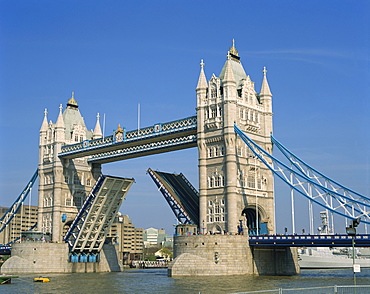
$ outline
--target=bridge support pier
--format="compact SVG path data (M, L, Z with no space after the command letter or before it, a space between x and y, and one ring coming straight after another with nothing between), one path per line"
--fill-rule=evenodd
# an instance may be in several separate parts
M48 243L26 242L24 243L14 243L12 249L11 258L5 261L1 268L1 274L38 273L82 273L105 272L116 272L121 271L120 265L123 262L119 262L118 257L117 250L113 244L105 244L100 253L100 262L69 262L69 249L67 243Z
M169 277L184 276L237 275L294 275L299 273L299 269L296 248L284 247L277 248L270 246L255 249L250 247L247 235L189 235L187 236L175 236L174 241L174 261L169 265L168 273Z

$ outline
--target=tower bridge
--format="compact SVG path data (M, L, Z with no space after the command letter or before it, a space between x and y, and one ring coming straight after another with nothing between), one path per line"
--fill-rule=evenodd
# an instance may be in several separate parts
M275 214L274 175L278 176L294 190L332 213L336 213L351 220L361 217L364 223L369 223L370 199L351 190L325 177L296 157L271 136L273 129L272 95L267 79L267 71L264 67L260 92L256 91L254 83L244 69L234 41L227 54L227 58L218 78L214 73L207 81L203 60L200 65L200 72L196 89L196 107L197 115L165 123L158 123L145 128L128 131L119 125L112 135L103 137L98 114L94 131L87 129L73 93L65 109L61 106L56 122L48 122L46 109L40 131L38 175L39 179L38 208L38 231L50 235L54 244L68 242L68 254L98 254L104 251L104 234L119 206L131 186L133 179L110 177L118 186L111 191L111 187L102 185L101 167L104 163L194 147L198 147L199 189L194 188L184 177L148 170L151 176L181 223L188 226L196 234L175 236L175 258L168 271L171 276L212 274L219 275L244 274L295 274L299 271L296 252L284 238L265 238L258 235L272 236L276 235ZM273 145L277 146L291 162L287 166L272 156ZM18 202L1 221L4 226L17 211ZM65 270L97 270L92 267L78 267L62 264ZM99 262L94 258L81 260L77 257L69 262ZM107 264L114 255L104 252ZM248 234L257 235L250 239Z

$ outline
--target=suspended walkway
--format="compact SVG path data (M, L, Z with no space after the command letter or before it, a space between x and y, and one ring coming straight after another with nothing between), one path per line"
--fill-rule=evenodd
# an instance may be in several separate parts
M72 254L71 261L76 262L96 261L95 258L102 248L109 230L120 207L122 202L135 179L123 178L101 175L85 201L82 207L75 218L64 239L68 244Z
M316 204L331 212L351 220L361 219L361 223L370 224L370 198L353 191L334 181L327 177L310 166L293 154L281 144L273 137L270 137L272 141L285 156L290 161L286 164L271 155L252 140L235 124L234 129L236 133L248 146L257 158L263 163L277 176L287 184L294 190ZM311 233L313 236L312 223L311 225ZM311 217L311 223L314 217Z
M199 226L199 194L197 191L185 177L183 174L172 174L163 172L155 171L149 168L147 172L151 177L157 186L159 190L163 195L170 206L176 217L178 221L182 224L193 224Z
M197 120L196 115L182 119L165 123L159 123L152 126L136 130L128 131L121 129L113 135L102 138L91 140L87 140L76 144L63 146L60 153L58 154L59 158L71 159L80 157L89 156L88 162L100 163L100 164L132 158L195 147L197 146Z
M37 179L38 175L38 169L37 169L30 180L25 187L22 192L12 205L7 211L0 219L0 233L4 230L19 210L24 202L31 191L34 184Z

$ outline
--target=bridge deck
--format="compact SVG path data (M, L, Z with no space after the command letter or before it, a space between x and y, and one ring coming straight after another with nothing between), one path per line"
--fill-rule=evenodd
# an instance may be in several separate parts
M108 176L102 176L95 185L75 219L66 235L65 240L69 245L70 251L79 253L83 252L87 253L88 252L99 253L104 243L106 236L122 202L134 180L132 179L123 178Z
M348 247L352 246L352 237L347 235L262 235L258 236L250 236L249 242L250 246L264 246L268 245L277 246L304 247ZM370 235L364 234L365 235L360 234L355 236L354 241L354 247L370 247Z
M183 174L172 174L163 172L155 171L148 169L148 172L165 198L168 203L175 214L177 218L180 223L189 224L194 224L199 225L199 194L196 190L185 177Z

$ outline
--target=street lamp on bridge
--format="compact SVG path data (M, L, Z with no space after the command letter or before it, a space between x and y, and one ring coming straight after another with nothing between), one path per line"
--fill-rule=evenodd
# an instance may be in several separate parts
M356 293L356 272L358 272L361 270L356 266L355 268L355 255L354 246L355 242L354 242L356 234L356 228L359 224L361 220L360 218L356 218L358 219L353 219L349 227L346 227L346 233L350 236L352 237L352 254L353 266L354 280L355 292L353 293Z

